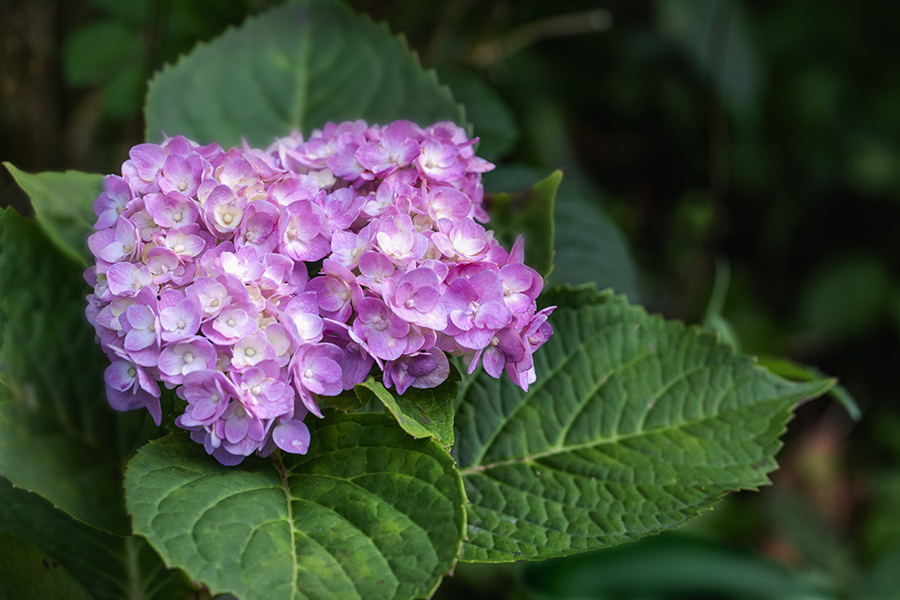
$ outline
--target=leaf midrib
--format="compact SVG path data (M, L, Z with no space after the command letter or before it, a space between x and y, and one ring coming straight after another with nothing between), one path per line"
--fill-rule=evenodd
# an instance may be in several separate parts
M292 507L292 497L290 492L288 478L290 473L286 470L282 460L280 451L276 449L272 455L272 462L280 478L282 484L282 488L286 498L287 516L287 520L290 532L292 566L291 583L291 598L296 598L298 591L298 578L299 566L297 562L297 555L294 523Z
M484 465L475 465L459 471L462 477L479 474L487 470L518 463L530 462L554 455L615 443L636 437L654 435L668 431L676 430L708 420L717 418L730 412L745 409L746 404L716 413L649 430L640 430L625 434L621 434L568 446L555 446L547 450L527 456L517 457ZM796 394L782 395L754 405L779 403Z
M580 342L573 351L564 356L558 364L535 385L531 386L529 390L519 403L502 419L483 445L477 457L472 461L474 467L481 461L500 433L524 406L528 405L532 398L552 380L578 355L583 351L587 344L603 334L609 329L615 326L620 326L624 324L624 320L620 320L613 323L608 323ZM567 308L563 310L573 312L577 315L578 311ZM501 381L499 388L502 394L503 385ZM461 473L469 470L464 468ZM475 377L469 378L474 381Z

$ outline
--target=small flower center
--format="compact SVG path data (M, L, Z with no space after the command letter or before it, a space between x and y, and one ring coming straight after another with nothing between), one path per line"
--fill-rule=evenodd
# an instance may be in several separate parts
M219 299L215 298L213 298L210 302L210 306L214 307L218 307L220 303Z
M491 341L490 344L493 348L494 347L498 346L500 342L498 338L495 336L494 336Z
M177 328L179 329L183 329L187 326L186 325L185 321L181 320L179 320L177 324Z
M211 395L210 400L212 403L216 403L219 402L220 398L220 396L216 393L215 393Z
M231 318L227 320L227 322L228 326L233 327L234 327L236 323L234 319L232 318Z
M255 349L251 347L249 348L247 348L245 352L246 356L251 357L253 357L256 353Z
M136 369L133 367L128 367L127 372L128 376L132 378L136 377Z
M405 307L410 309L415 307L415 301L413 298L409 298L405 303Z
M190 364L193 362L194 358L192 353L188 352L186 352L183 356L183 360L185 364Z
M261 394L261 387L258 385L251 387L250 391L252 395L257 396Z
M379 315L376 315L371 318L370 325L374 330L380 331L384 331L388 327L389 323Z
M181 181L177 186L178 190L182 192L186 190L187 188L187 184L185 181ZM175 220L179 220L181 219L177 219Z
M127 253L132 251L133 250L133 246L131 245L123 245L123 251Z
M115 210L118 215L121 215L125 210L125 206L121 205L119 206L117 206Z
M312 368L308 368L303 372L303 377L308 379L313 377L313 373L311 369Z
M226 224L231 224L233 220L233 216L230 214L225 214L222 218L223 222Z
M176 244L173 249L176 253L180 253L184 251L185 249L184 245L182 244Z

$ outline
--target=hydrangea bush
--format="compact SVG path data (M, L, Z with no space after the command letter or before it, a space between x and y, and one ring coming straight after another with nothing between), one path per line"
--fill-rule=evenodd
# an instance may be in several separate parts
M537 311L536 300L543 287L542 277L525 263L521 237L508 253L480 223L487 222L480 175L494 166L476 155L464 129L448 121L422 128L402 119L382 127L359 120L315 129L307 142L298 131L276 141L265 151L245 146L224 151L217 143L202 146L181 136L132 148L119 176L107 176L93 208L98 220L87 244L98 262L85 273L95 292L88 296L88 315L111 362L105 373L107 397L117 411L146 407L157 425L161 423L160 381L188 404L176 422L223 464L232 466L254 451L265 457L275 449L305 454L311 441L304 419L309 412L322 418L318 397L336 395L364 381L376 363L384 384L402 394L409 388L433 388L446 380L451 370L446 353L466 356L471 374L481 362L493 378L504 372L524 391L536 380L532 354L553 332L547 321L553 307Z
M798 403L829 391L836 381L791 367L794 381L783 378L708 332L655 316L610 290L543 283L581 283L572 273L592 272L601 289L610 282L611 257L628 254L597 208L560 187L560 171L515 194L484 194L481 176L493 166L479 157L462 109L396 36L331 0L292 0L202 46L154 77L147 97L147 142L133 147L120 175L10 172L33 201L35 219L0 210L0 555L0 588L39 597L185 599L227 592L242 600L429 597L458 562L510 562L566 556L678 527L734 491L766 485L786 423ZM553 258L554 240L591 241L574 271Z

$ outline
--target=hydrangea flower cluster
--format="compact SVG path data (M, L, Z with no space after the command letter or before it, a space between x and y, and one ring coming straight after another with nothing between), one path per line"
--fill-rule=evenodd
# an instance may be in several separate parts
M464 130L449 121L423 128L403 120L381 127L360 121L326 125L305 141L298 131L265 149L201 146L181 136L133 147L120 176L107 176L94 206L98 221L87 243L97 262L85 275L95 291L88 296L88 316L111 363L104 375L109 402L117 411L145 407L160 424L160 381L188 404L176 422L223 464L233 465L254 452L264 456L276 449L305 454L311 437L303 420L309 412L321 417L318 396L334 396L364 380L376 364L386 386L404 390L437 386L449 376L448 353L465 355L471 373L480 364L495 378L504 371L524 390L535 378L532 353L550 337L549 309L537 311L535 301L544 284L539 274L525 264L521 237L508 253L480 223L487 223L480 175L494 166L476 155Z

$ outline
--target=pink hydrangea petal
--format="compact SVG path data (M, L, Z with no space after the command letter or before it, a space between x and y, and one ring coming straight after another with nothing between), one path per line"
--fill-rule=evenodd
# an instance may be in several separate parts
M282 423L276 426L273 431L273 439L278 447L287 452L297 454L306 454L310 445L311 436L308 428L302 421L296 420L291 420L286 423Z

